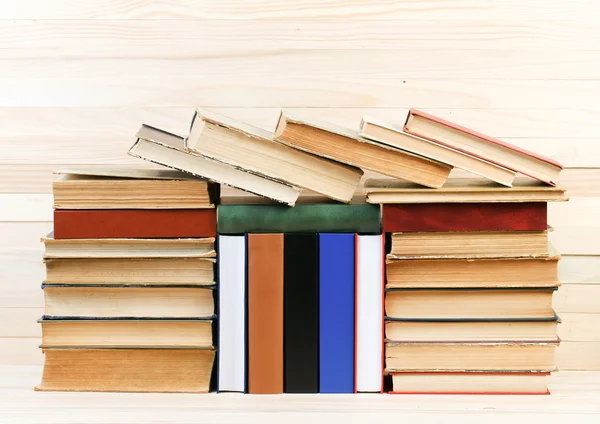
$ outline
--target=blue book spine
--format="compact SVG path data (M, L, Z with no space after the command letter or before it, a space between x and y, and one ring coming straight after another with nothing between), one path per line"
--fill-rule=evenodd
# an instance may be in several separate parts
M319 305L319 381L320 393L354 393L355 320L355 234L338 234L320 233L319 238L319 278L320 282Z

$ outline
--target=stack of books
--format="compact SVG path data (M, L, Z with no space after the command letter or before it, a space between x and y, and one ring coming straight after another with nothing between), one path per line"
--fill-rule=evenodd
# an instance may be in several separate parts
M101 171L67 170L59 174L53 184L54 202L54 231L44 237L47 276L44 282L45 313L41 320L45 365L39 390L62 391L208 392L215 356L212 331L215 308L213 295L215 284L214 278L216 213L211 194L211 184L175 171L122 169Z

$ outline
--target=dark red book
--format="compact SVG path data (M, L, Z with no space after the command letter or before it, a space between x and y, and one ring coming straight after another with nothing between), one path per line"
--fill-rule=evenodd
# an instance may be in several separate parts
M115 238L187 238L216 237L216 209L174 209L170 210L54 210L54 239Z
M383 205L383 232L431 232L458 231L542 231L547 230L547 204L543 202L536 202L532 203L453 203L389 204Z

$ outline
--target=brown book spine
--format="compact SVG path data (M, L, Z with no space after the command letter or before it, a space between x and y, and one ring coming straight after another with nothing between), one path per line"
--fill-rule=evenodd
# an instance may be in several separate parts
M247 377L248 385L248 392L254 394L278 394L283 393L284 385L284 343L283 339L284 319L284 299L283 295L284 281L284 234L248 234L248 241L248 373Z
M54 210L54 239L119 238L177 238L200 237L216 237L216 209L175 209L173 210Z

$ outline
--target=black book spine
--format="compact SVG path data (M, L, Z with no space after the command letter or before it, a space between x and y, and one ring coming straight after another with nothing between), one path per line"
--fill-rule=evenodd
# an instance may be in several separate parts
M285 393L319 393L319 293L318 234L285 234L284 245L284 387Z

